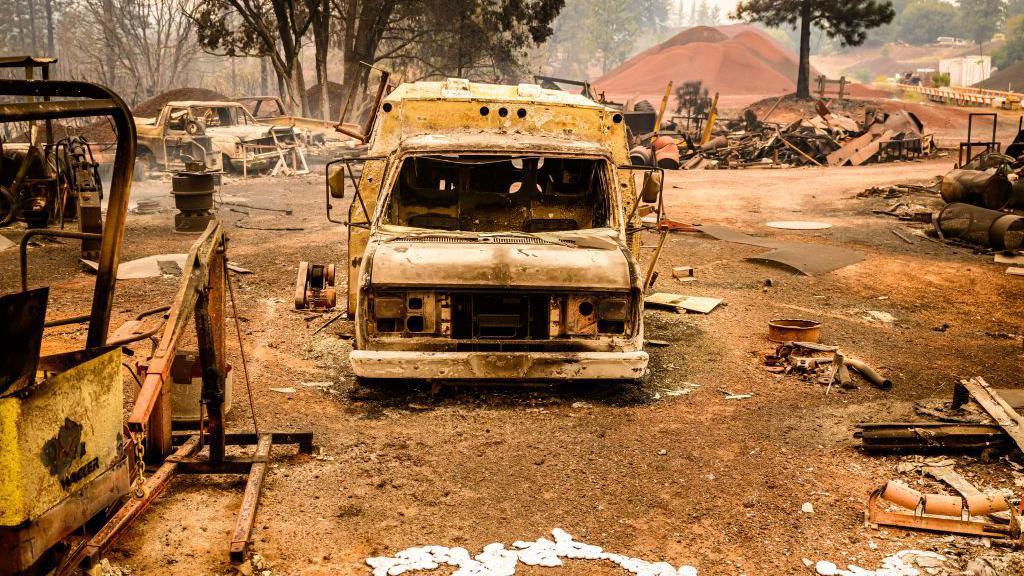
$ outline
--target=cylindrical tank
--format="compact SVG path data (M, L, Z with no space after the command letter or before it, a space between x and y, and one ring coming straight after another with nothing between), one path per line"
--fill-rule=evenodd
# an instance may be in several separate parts
M1018 250L1024 243L1024 218L1018 216L963 203L950 203L937 216L937 225L944 238L963 240L977 245L986 246L1001 250Z
M953 170L943 177L940 189L942 198L948 203L954 203L961 202L996 210L1006 207L1012 195L1013 187L1005 175L1000 172L986 172L974 170Z
M644 146L636 146L629 151L629 155L631 164L639 166L652 166L653 151L649 148Z
M657 151L663 148L667 147L671 147L675 148L676 146L675 140L671 136L659 136L653 140L651 146L654 151Z
M215 188L215 175L211 173L199 172L179 172L172 177L172 192L175 202L175 207L180 211L175 216L175 232L202 232L214 217L210 211L213 207L213 195Z
M728 147L728 141L726 136L720 135L710 140L706 143L700 146L700 150L703 152L715 150L721 148Z

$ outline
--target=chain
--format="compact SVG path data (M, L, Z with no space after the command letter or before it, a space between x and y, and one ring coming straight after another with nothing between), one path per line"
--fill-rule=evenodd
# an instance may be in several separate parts
M134 444L137 474L133 484L132 490L135 497L141 499L145 497L147 493L144 476L145 472L145 464L144 460L145 454L145 439L143 435L135 432L129 432Z

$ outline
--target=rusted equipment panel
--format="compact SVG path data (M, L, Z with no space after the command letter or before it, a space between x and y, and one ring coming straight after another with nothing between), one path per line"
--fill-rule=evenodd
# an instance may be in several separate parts
M348 312L356 321L355 349L351 355L352 370L360 377L458 380L637 379L646 373L647 355L643 350L642 287L645 276L638 263L639 203L646 201L660 214L660 182L653 169L630 167L623 114L585 97L528 84L501 86L450 79L401 85L380 102L369 150L349 213ZM334 197L340 197L345 178L332 177L328 170L328 185ZM650 190L639 199L642 180Z

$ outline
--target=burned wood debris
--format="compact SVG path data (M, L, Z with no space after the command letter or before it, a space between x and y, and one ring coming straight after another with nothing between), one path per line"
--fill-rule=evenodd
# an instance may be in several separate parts
M816 106L816 114L788 123L772 123L767 121L773 110L769 110L762 120L749 108L738 118L716 122L717 108L715 101L692 86L676 94L679 105L676 115L661 125L661 130L635 137L630 159L635 163L652 164L664 169L721 169L808 166L844 166L918 159L932 155L936 150L932 135L925 132L924 124L912 113L905 111L887 113L868 108L862 121L830 111L820 100Z

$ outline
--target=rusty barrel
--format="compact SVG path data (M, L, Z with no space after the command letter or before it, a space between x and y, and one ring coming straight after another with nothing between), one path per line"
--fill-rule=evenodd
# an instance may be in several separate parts
M728 141L726 136L719 136L714 137L708 141L700 146L700 150L704 152L716 150L722 148L728 147Z
M631 164L639 166L649 166L653 165L653 153L650 148L643 146L636 146L629 151L629 156Z
M651 148L656 152L662 148L671 147L675 148L676 146L675 140L671 136L659 136L653 140L651 144Z
M997 172L987 172L975 170L966 170L958 169L950 172L943 177L940 190L943 200L949 203L965 203L996 210L1006 207L1010 200L1013 193L1013 186L1004 174Z
M991 247L1000 250L1018 250L1024 243L1024 217L963 203L952 203L946 205L939 213L936 219L936 225L945 238L962 240L978 245Z
M680 168L680 158L679 151L676 145L674 143L670 146L666 146L656 150L654 154L656 165L661 168L674 170Z

